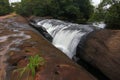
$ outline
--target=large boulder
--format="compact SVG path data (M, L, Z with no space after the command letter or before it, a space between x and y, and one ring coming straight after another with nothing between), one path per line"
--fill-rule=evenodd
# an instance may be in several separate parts
M120 80L120 30L98 30L100 31L95 31L89 34L87 37L86 41L84 41L84 45L80 46L78 46L77 51L77 56L82 59L89 63L90 64L98 69L109 78L112 80Z

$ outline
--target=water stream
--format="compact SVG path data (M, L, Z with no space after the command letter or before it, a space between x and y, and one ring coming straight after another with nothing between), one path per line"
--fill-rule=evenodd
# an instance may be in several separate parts
M41 20L37 22L37 24L38 26L36 27L44 27L47 31L53 38L52 44L56 47L62 51L70 58L72 58L76 53L76 48L82 37L88 34L88 33L93 31L94 30L93 27L88 26L90 25L82 25L70 23L58 20L52 19L44 19L46 20Z
M79 65L85 68L85 69L93 75L99 80L108 80L110 79L106 76L105 76L103 72L102 72L97 68L87 62L83 59L81 59L75 54L79 54L80 51L82 53L84 47L82 46L86 45L84 43L92 31L98 30L105 27L102 27L106 25L99 26L87 25L76 24L62 21L53 19L48 19L36 18L31 20L30 24L41 33L43 34L44 32L40 29L45 29L52 37L53 38L52 43L53 45L65 53L69 58L74 60L76 63L81 64ZM43 35L43 36L51 42L50 40Z

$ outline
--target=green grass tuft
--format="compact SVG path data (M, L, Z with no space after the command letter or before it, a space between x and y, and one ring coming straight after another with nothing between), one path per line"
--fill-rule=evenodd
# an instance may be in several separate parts
M29 62L30 63L26 64L28 65L22 68L17 69L13 72L17 72L15 71L19 72L18 80L22 80L21 79L26 72L27 74L27 80L29 79L29 76L31 72L33 79L35 75L35 72L36 68L40 67L40 66L44 65L45 61L43 58L38 55L34 55L36 56L31 56L28 58Z

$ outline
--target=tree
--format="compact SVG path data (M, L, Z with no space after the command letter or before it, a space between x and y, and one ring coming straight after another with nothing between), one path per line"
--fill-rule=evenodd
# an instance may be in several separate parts
M61 1L58 0L58 4L59 6L58 5L59 9L58 13L59 11L58 15L60 15L57 17L62 17L66 20L74 22L77 22L78 19L81 19L80 23L84 22L82 21L83 17L82 13L80 11L79 6L77 6L75 2L73 1L75 0L59 0ZM53 0L55 1L57 0Z
M1 0L0 3L0 16L3 15L7 14L13 11L12 10L12 9L9 4L8 0Z
M113 29L120 29L120 0L104 0L99 4L98 8L96 8L94 13L90 19L89 21L96 22L94 21L99 22L104 21L106 24L107 25L106 28ZM109 4L109 8L106 8L106 6L108 6Z
M120 2L113 4L109 9L106 16L105 23L107 24L106 28L113 29L120 29Z
M89 19L91 14L92 14L93 10L94 7L91 5L91 1L89 0L74 0L76 5L79 6L79 10L83 13L83 16L86 17L84 18L88 20Z
M105 9L99 5L98 7L94 9L94 12L91 16L89 20L89 22L102 22L100 21L104 22L106 17L107 11L107 9Z
M33 15L42 16L46 15L46 11L48 15L48 11L50 3L52 0L33 0L35 1L31 0L23 0L19 3L15 5L17 6L13 9L17 12L16 13L20 14L24 16L28 16Z
M50 16L54 18L67 20L70 21L74 22L83 23L87 22L87 20L88 20L90 16L93 11L93 7L90 2L90 0L22 0L22 2L16 5L18 6L15 7L15 11L19 14L23 15L24 16L36 15L37 16Z

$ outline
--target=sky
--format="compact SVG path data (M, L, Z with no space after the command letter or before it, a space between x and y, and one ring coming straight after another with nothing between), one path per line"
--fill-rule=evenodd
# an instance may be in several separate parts
M100 0L92 0L94 6L97 6L100 2ZM9 0L10 4L12 2L20 2L22 0Z
M97 6L100 2L102 0L92 0L94 6Z
M22 0L9 0L10 4L12 2L20 2Z

